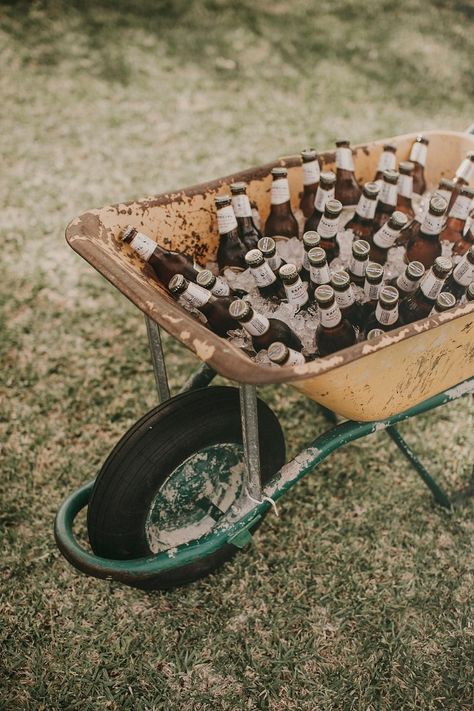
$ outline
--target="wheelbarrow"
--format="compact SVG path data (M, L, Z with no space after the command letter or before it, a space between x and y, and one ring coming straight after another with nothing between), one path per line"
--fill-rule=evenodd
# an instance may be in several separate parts
M151 272L118 236L129 223L169 248L192 254L203 265L214 257L219 242L213 197L228 190L231 182L244 181L264 220L270 205L270 170L276 165L287 166L293 205L296 209L304 180L299 156L287 156L275 162L175 192L85 212L69 224L66 231L67 243L144 312L159 403L130 429L113 449L96 479L73 493L62 505L55 520L56 543L67 560L78 570L98 578L112 579L143 589L164 589L184 584L209 574L251 542L253 532L282 495L339 447L382 429L394 441L442 507L452 506L447 493L438 485L396 428L397 423L474 392L474 304L470 303L424 319L304 365L269 368L248 358L238 347L218 337L177 305ZM333 426L285 464L285 442L277 417L257 395L257 385L288 383L320 405ZM429 189L435 187L442 176L451 177L468 150L474 149L474 135L449 131L427 131L430 142L426 176ZM176 396L170 396L159 328L164 329L197 355L202 363ZM364 181L372 179L384 142L395 142L399 160L407 159L415 133L355 146L354 153L356 175ZM73 531L76 515L87 505L90 550L80 544ZM234 382L238 387L209 386L216 373ZM334 168L335 152L322 153L325 169Z

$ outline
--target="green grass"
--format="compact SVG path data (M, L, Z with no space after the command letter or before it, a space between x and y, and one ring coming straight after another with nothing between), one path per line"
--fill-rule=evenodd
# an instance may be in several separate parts
M150 595L76 574L56 551L51 530L55 512L68 492L94 476L106 454L125 430L155 402L143 318L118 293L66 247L62 234L68 221L87 208L202 181L311 145L326 148L338 134L349 134L354 141L437 126L461 130L472 122L473 9L469 2L377 2L188 1L71 3L52 1L1 4L0 25L1 283L1 397L2 597L0 707L6 711L90 709L197 711L247 709L276 711L414 709L472 709L474 690L472 504L449 515L433 506L429 496L383 432L338 451L282 500L280 519L270 515L249 552L239 556L219 574L178 592ZM464 399L402 426L408 438L451 492L469 484L474 445L472 401ZM262 394L281 416L291 455L326 425L312 404L288 388L265 388ZM166 338L171 383L176 389L195 362L191 355Z

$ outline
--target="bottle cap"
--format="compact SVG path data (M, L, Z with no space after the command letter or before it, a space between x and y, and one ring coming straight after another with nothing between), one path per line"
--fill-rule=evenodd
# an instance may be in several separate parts
M320 185L325 188L328 189L332 188L336 182L336 174L331 171L323 171L320 175Z
M170 280L168 286L169 291L173 293L180 293L185 290L188 282L182 274L175 274Z
M468 261L472 264L474 264L474 245L472 245L466 253L465 255Z
M396 144L392 143L385 143L383 146L383 151L387 151L389 152L396 153L397 149L397 148Z
M436 258L432 268L436 275L440 277L445 277L451 272L452 268L452 261L447 257L443 257L441 256Z
M466 297L468 301L473 301L474 299L474 281L469 284L469 285L466 292Z
M464 186L460 189L459 193L460 195L468 197L471 199L474 199L474 187Z
M308 148L301 151L301 155L303 162L309 162L315 160L317 157L317 153L315 149L311 148Z
M238 181L240 182L234 182L230 184L230 189L232 194L243 193L247 192L246 191L246 183L242 181Z
M121 239L124 243L125 242L129 241L130 238L132 234L132 233L137 229L132 226L128 225L123 231L121 235Z
M438 194L434 194L430 201L429 206L429 213L440 216L444 214L448 206L447 201L443 197Z
M384 181L390 184L397 184L399 178L399 174L397 170L387 169L382 172L382 176Z
M395 229L400 230L404 228L408 223L408 218L405 214L400 211L394 211L389 219L390 219L391 226Z
M325 264L327 260L326 254L325 250L320 247L312 247L308 252L308 259L311 265L316 266L321 266Z
M383 286L380 291L379 296L379 300L382 306L392 307L398 302L399 298L399 292L395 287L391 286Z
M446 292L441 292L438 296L436 300L435 308L437 312L442 312L454 307L456 303L456 299L452 293Z
M237 320L244 320L252 314L252 308L249 302L239 299L235 299L229 306L229 313L231 317Z
M371 283L377 283L383 279L384 270L382 266L375 262L369 262L367 265L365 275L365 279Z
M283 281L293 281L298 275L298 271L295 265L290 263L281 266L279 270L279 275Z
M333 301L335 297L333 288L328 285L319 285L315 290L315 297L319 305L323 306Z
M469 160L474 162L474 150L470 150L472 151L468 151L466 155L466 159L470 159Z
M270 361L280 364L284 362L287 358L289 353L287 346L281 342L277 341L269 346L267 353Z
M347 139L339 139L335 141L336 148L337 147L349 147L350 145L350 141Z
M363 194L370 199L376 199L379 193L380 188L378 184L374 182L366 182L363 188Z
M263 237L259 239L257 244L258 248L265 257L270 257L274 255L276 251L276 244L274 239L270 237Z
M222 195L214 197L215 205L218 208L226 206L230 204L231 204L231 197L228 195Z
M334 217L339 216L342 210L342 204L339 200L335 199L331 199L326 202L325 211Z
M367 257L370 251L370 244L365 240L354 240L352 247L352 253L354 257L363 257L363 258Z
M276 166L278 167L274 167L271 171L271 176L272 174L273 178L277 178L286 177L287 175L287 168L283 166Z
M374 328L369 331L367 335L367 340L372 340L384 334L383 330L378 328Z
M331 285L334 289L342 291L346 289L350 284L350 277L348 273L344 270L340 270L332 274L331 281Z
M196 278L196 283L205 288L209 288L213 286L216 281L215 275L209 270L206 269L199 272Z
M406 275L410 280L415 281L420 279L424 275L425 271L425 267L421 262L417 261L411 261L407 266L406 271Z
M319 245L320 241L320 235L315 231L310 231L304 232L303 237L303 241L304 247L309 248L315 247Z
M416 137L415 142L421 143L425 145L429 145L429 139L428 139L423 135L421 134Z
M439 182L438 188L441 189L450 190L448 191L453 191L455 187L455 185L454 181L446 178L441 178Z
M410 161L401 161L399 164L399 170L400 174L409 175L411 175L415 167L414 163Z
M245 260L246 264L250 267L255 267L260 265L264 262L264 258L262 252L258 249L253 249L248 251L245 256Z

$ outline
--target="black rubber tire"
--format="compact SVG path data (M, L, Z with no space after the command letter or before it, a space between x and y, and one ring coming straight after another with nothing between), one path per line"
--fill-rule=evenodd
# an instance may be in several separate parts
M221 443L242 443L242 438L238 388L214 386L191 391L174 397L147 413L124 435L111 452L98 474L88 507L87 520L89 539L94 553L102 557L126 559L152 555L147 539L145 525L150 508L160 488L172 472L187 458L205 447ZM182 567L143 581L135 579L129 581L130 585L144 589L167 589L191 582L207 575L233 557L237 551L234 545L226 544L213 554ZM262 482L266 483L285 462L285 447L284 436L276 416L263 401L258 400L258 408Z

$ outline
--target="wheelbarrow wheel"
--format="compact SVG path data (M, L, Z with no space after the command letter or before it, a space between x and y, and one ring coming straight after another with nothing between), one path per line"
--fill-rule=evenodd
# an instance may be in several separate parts
M214 386L187 392L172 398L146 414L122 437L105 462L96 480L88 507L87 521L90 544L95 554L105 558L126 559L148 556L194 540L210 531L219 517L231 506L242 491L244 462L238 388ZM166 589L191 582L207 575L233 557L238 550L232 545L227 543L217 551L183 566L142 581L134 579L129 584L145 589ZM262 483L266 483L285 462L285 441L277 417L263 401L258 400L259 433Z

